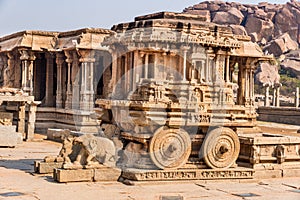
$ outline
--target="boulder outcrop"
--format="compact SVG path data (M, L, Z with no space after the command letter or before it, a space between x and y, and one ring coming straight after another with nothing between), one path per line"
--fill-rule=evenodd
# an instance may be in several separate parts
M299 47L300 39L300 1L292 0L284 4L273 4L265 2L262 2L256 5L252 4L243 4L235 2L211 1L206 1L184 9L183 12L196 14L199 13L206 13L201 15L206 17L207 21L230 26L235 34L245 35L249 35L253 42L257 42L262 48L266 54L272 54L276 57L281 59L282 62L281 67L300 79L300 56L296 53ZM261 70L256 76L258 82L264 82L267 78L270 74L273 78L275 72L277 79L279 76L273 65L268 66L264 65L260 66Z

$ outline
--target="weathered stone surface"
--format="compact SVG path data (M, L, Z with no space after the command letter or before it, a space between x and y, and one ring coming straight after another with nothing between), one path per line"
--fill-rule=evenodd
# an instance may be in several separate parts
M300 120L300 111L298 108L288 107L284 108L284 107L277 108L273 107L260 107L258 110L259 117L258 118L259 120L264 121L275 122L279 123L292 124L298 125Z
M116 168L100 167L101 168L89 169L54 169L53 176L55 181L63 183L72 182L95 181L97 182L102 181L118 181L119 178L121 174L121 170Z
M250 169L239 168L237 169L221 169L217 170L205 169L189 169L167 170L143 170L131 169L127 169L122 172L122 178L137 181L159 181L182 180L214 180L219 179L217 180L224 179L249 179L253 178L254 171Z
M273 4L265 2L262 2L257 5L251 4L243 4L232 2L206 1L187 8L182 12L191 13L198 9L209 11L213 22L223 24L230 24L233 31L238 34L243 34L243 32L240 28L232 26L237 24L241 19L241 25L245 27L247 33L251 38L251 40L261 45L268 53L272 53L277 57L284 55L289 51L293 49L298 49L298 45L294 45L300 42L299 26L300 20L300 3L297 1L292 1L285 4ZM229 13L226 13L232 9L237 9L242 13L243 17L236 20L230 20ZM287 68L288 72L294 73L293 67ZM297 66L294 58L289 64ZM277 40L277 39L282 36L286 39ZM296 41L294 43L290 40Z
M121 169L115 168L114 168L102 167L104 168L94 169L94 181L117 181L121 175Z
M249 15L247 18L247 20L245 26L246 31L247 29L248 34L255 33L257 34L257 41L253 41L256 42L257 42L263 39L264 38L268 41L272 38L272 34L274 29L274 25L272 21L268 19L261 19L254 15Z
M230 25L230 27L231 27L234 34L241 35L248 35L246 30L245 30L244 26L238 25Z
M255 77L255 82L258 83L262 84L262 85L266 84L273 85L280 82L280 77L278 73L278 70L276 65L272 65L269 63L263 62L265 63L260 63L257 70Z
M294 29L298 30L298 26L297 21L294 14L293 14L288 5L285 5L283 9L281 9L275 17L276 28L275 31L275 37L279 36L287 32L288 33L290 34L291 38L297 41L297 35L293 32L293 28Z
M53 176L55 181L62 183L71 182L91 181L93 181L94 173L94 169L78 169L74 170L70 169L71 170L61 169L56 169L54 170L54 174Z
M296 41L292 40L289 34L287 32L276 39L270 42L271 43L264 48L265 52L266 50L270 53L274 54L276 57L280 56L280 55L288 52L289 51L298 49L298 44Z
M202 18L207 19L204 21L208 22L211 22L211 18L210 11L206 10L192 10L188 13L198 15L204 17Z
M12 125L13 117L13 113L4 112L0 112L0 125L10 126Z
M262 179L277 178L282 178L282 170L255 170L254 175L253 175L255 179Z
M300 177L300 169L283 169L282 172L283 177Z
M17 133L16 130L16 126L6 126L0 125L0 147L14 147L18 144L22 143L23 137L22 138L22 133Z
M53 173L54 169L58 168L62 168L63 164L63 162L47 162L39 161L35 161L34 164L34 170L36 173L43 174Z
M299 80L300 78L300 59L298 58L287 58L281 63L281 67L286 70L290 72L291 74L296 76Z
M244 17L243 15L238 9L234 8L230 8L228 11L224 12L217 12L214 17L212 21L212 22L220 24L233 24L240 25Z
M58 142L62 142L63 140L63 134L65 133L63 129L57 129L49 128L47 131L47 139L50 140L56 141Z

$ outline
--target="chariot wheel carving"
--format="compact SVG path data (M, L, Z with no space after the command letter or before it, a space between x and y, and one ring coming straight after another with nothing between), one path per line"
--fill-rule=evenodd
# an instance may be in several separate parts
M199 156L204 159L205 163L211 168L228 168L234 165L238 157L240 149L240 144L238 136L233 130L229 128L220 127L215 129L214 129L207 134L202 144Z
M166 127L162 127L155 131L153 138L150 140L149 149L151 159L156 166L161 169L165 169L178 168L184 165L187 161L190 155L191 151L191 142L189 134L185 131L181 129L174 129Z

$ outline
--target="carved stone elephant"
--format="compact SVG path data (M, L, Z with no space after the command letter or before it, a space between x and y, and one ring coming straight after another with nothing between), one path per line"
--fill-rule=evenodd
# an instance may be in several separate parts
M106 166L113 167L115 167L116 163L116 149L114 143L110 139L102 137L97 137L91 134L85 134L75 139L75 142L79 143L82 147L82 148L78 155L74 164L89 165L97 164L100 163Z

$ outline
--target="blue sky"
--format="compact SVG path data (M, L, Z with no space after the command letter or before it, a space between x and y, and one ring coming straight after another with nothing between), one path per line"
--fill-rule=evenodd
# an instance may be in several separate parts
M111 28L112 25L123 22L132 21L135 16L161 11L170 11L181 12L186 7L202 2L201 0L118 0L109 0L107 1L99 0L21 0L0 0L0 36L24 30L36 30L59 31L64 31L87 27ZM240 3L248 3L255 4L262 1L252 0L241 0ZM278 4L288 2L285 0L269 0L270 3L276 3Z

